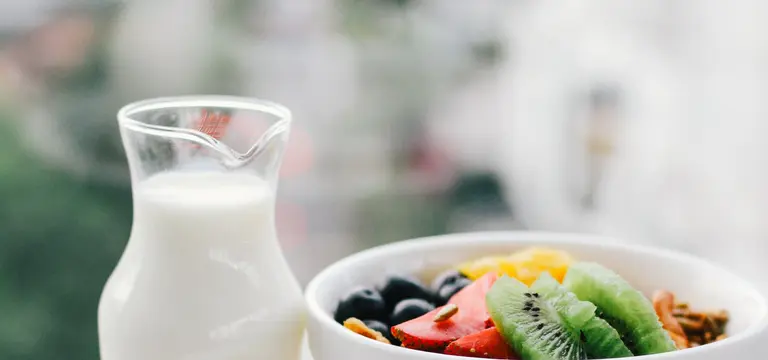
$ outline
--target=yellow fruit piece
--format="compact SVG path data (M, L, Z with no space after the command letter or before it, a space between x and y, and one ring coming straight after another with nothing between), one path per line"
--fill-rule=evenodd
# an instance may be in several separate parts
M529 286L537 279L542 272L547 271L556 279L561 283L567 271L569 266L574 260L568 253L557 250L545 248L533 247L513 254L507 258L507 262L515 269L517 279Z
M471 280L475 280L492 271L496 271L499 275L504 274L513 277L515 276L515 270L510 263L508 257L500 256L489 256L461 264L458 270Z

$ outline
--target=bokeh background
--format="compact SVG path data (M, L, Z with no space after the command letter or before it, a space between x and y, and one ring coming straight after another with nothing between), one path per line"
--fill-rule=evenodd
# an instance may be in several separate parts
M365 248L412 237L462 231L523 229L604 233L635 242L685 250L712 259L764 284L768 249L768 2L757 0L654 0L636 1L472 0L1 0L0 5L0 360L98 359L96 309L101 289L121 254L130 232L132 206L129 179L114 114L125 103L156 96L209 93L251 96L283 103L294 111L295 125L282 172L277 209L279 238L298 279L304 284L322 267L343 256Z

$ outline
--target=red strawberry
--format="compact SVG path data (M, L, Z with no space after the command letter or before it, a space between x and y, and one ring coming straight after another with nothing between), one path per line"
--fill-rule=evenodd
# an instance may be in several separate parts
M463 337L449 344L445 351L445 354L479 358L502 359L520 359L517 355L495 328L490 328L480 332Z
M438 308L420 317L395 326L391 330L393 335L402 342L402 346L409 348L437 352L442 352L448 344L462 337L479 332L487 328L488 319L490 318L486 308L485 299L486 294L499 276L495 273L489 273L463 289L451 298L448 303L457 305L459 311L449 319L441 322L435 322L434 317L442 308Z

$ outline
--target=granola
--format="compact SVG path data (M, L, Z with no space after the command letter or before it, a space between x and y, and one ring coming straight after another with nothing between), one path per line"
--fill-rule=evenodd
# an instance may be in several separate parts
M725 328L730 318L726 310L708 311L693 311L687 303L675 303L675 295L668 291L658 291L653 298L654 307L661 322L672 338L681 349L703 345L722 340L727 338Z

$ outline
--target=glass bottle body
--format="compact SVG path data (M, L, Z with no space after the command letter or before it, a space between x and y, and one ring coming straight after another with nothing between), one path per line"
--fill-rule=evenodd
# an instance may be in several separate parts
M119 114L121 132L132 175L134 206L133 228L123 256L105 286L99 308L99 334L102 360L243 359L263 358L298 359L304 323L304 311L301 290L283 256L276 236L274 224L274 202L278 170L290 124L290 113L278 105L255 100L219 97L192 97L152 100L127 106Z

